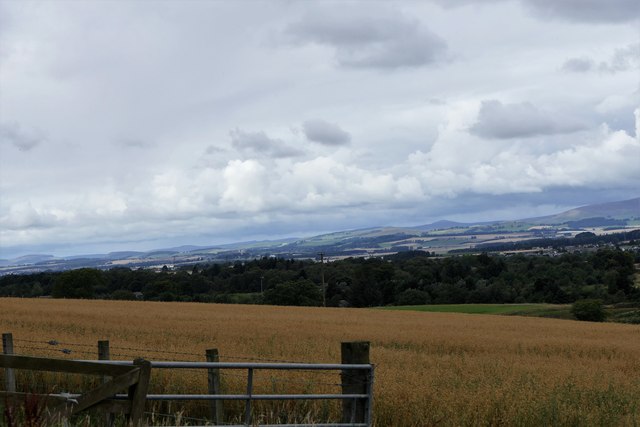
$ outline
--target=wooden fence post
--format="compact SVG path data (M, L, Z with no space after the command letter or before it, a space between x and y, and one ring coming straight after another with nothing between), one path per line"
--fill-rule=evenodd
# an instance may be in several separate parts
M5 368L5 379L6 391L11 392L16 392L16 383L14 370L10 368ZM3 354L10 355L14 354L13 340L12 333L2 333Z
M98 349L98 360L110 360L110 353L109 340L99 340L97 345ZM114 422L114 416L111 412L106 412L104 419L104 425L109 427L113 426ZM103 375L103 383L109 382L109 377Z
M129 399L131 402L131 408L129 416L129 422L135 427L141 426L143 418L147 392L150 378L151 367L151 363L143 359L137 359L132 363L140 368L138 382L129 388Z
M99 340L98 343L98 360L110 360L110 353L109 340Z
M216 368L208 368L208 394L221 394L220 370ZM222 425L224 421L224 404L222 400L217 400L213 401L210 401L210 405L211 419L215 421L217 425ZM206 362L219 362L219 356L218 349L206 349Z
M370 364L369 354L370 342L359 341L357 342L342 342L341 347L341 364ZM365 370L343 369L341 374L342 382L342 394L367 394L368 372ZM360 423L365 422L366 403L361 399L344 399L342 405L342 423Z

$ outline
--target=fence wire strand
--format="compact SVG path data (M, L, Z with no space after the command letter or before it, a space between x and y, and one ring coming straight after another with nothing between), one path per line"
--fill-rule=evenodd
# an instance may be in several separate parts
M23 345L17 346L21 349L62 353L66 355L82 354L83 355L97 355L97 346L89 344L66 341L59 341L55 339L45 340L14 339L14 342L19 342L43 345L49 345L44 347L27 346ZM114 346L110 345L109 348L111 357L121 358L127 360L132 360L138 358L142 354L147 354L193 356L202 358L204 354L157 349L137 347ZM241 355L228 355L224 354L219 356L221 360L228 361L235 361L240 360L254 362L289 363L307 363L292 360ZM335 382L315 381L275 378L271 377L264 380L284 384L288 383L295 384L327 386L336 386L341 387L345 384ZM336 372L299 369L297 372L309 372L315 375L336 375ZM225 376L240 378L246 378L246 374L235 373L226 371ZM66 347L96 348L95 352L76 349L70 349ZM182 370L195 371L203 371L199 368L182 368ZM111 352L111 350L122 350L126 352ZM200 361L198 360L186 360L189 361ZM128 352L138 352L134 354Z
M22 350L24 349L29 350L34 350L61 353L68 355L79 354L90 355L94 355L97 353L91 352L71 349L65 348L40 347L30 346L21 346L17 347ZM14 353L18 353L15 350L14 348Z
M110 350L121 350L129 352L139 352L161 354L169 354L189 356L202 357L201 353L186 352L149 348L134 347L114 346L110 345ZM279 363L307 363L306 361L272 358L266 358L253 356L239 355L220 355L220 358L224 358L226 360L241 360L261 362L261 361ZM46 344L52 346L97 348L93 345L89 344L64 341L59 341L55 339L45 340L13 339L17 342L23 342L39 344Z

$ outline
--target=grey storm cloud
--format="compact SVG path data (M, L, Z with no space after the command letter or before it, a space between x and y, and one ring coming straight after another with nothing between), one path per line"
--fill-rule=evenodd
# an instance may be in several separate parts
M153 142L138 138L121 138L116 142L121 146L129 148L141 148L139 149L149 148L154 146Z
M591 71L595 68L596 64L594 60L588 57L577 57L575 58L571 58L565 61L562 67L563 71L583 73Z
M529 102L514 104L504 104L496 100L488 100L482 102L477 121L469 130L472 134L485 138L506 139L522 137L529 137L562 133L570 133L584 128L584 125L570 118L559 120L549 113L540 110Z
M525 4L532 8L535 13L542 17L555 17L578 22L603 23L629 22L640 19L640 3L636 0L522 0Z
M330 12L324 11L306 15L299 21L290 25L285 32L298 43L315 43L332 47L338 64L342 67L391 69L405 67L418 67L436 63L443 59L447 49L447 44L443 39L429 30L417 20L408 18L396 11L369 11L351 15L338 10Z
M212 145L208 145L204 152L205 155L213 155L223 153L227 151L223 148Z
M597 62L592 58L585 56L567 59L561 68L565 71L574 72L589 72L593 71L612 74L640 68L640 43L634 43L622 48L616 49L608 61Z
M36 129L26 129L15 122L7 123L0 124L0 141L2 141L2 145L11 145L17 148L21 151L28 151L32 149L43 142L45 139L41 132Z
M336 124L330 123L323 120L308 120L303 123L303 128L306 138L311 141L326 145L335 146L348 144L351 139L351 135L342 129Z
M615 23L628 22L640 19L640 3L636 0L520 0L520 2L531 10L540 18L555 18L577 22L600 23ZM430 0L447 9L469 5L475 5L505 2L509 0Z
M432 2L437 4L442 7L448 9L464 6L470 4L476 4L480 3L476 0L431 0ZM485 0L486 3L493 2L501 1L503 0Z
M230 135L233 147L242 151L248 150L270 157L278 158L295 157L302 155L302 151L287 145L281 139L270 138L264 131L256 132L248 132L237 129L230 131Z

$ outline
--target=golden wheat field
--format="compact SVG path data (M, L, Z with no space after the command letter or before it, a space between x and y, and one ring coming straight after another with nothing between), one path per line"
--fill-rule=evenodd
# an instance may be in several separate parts
M139 355L154 360L204 360L205 348L219 348L222 362L267 359L303 362L340 363L340 342L362 340L371 341L371 360L376 366L374 417L377 426L482 425L637 425L640 421L640 326L534 318L354 309L311 308L178 303L20 299L0 299L0 331L13 333L17 353L53 356L60 352L45 342L54 339L74 350L68 357L90 358L98 339L110 339L113 359L130 359ZM319 380L300 378L280 381L268 373L261 377L262 387L278 390L328 391L338 379L327 374ZM174 393L201 388L207 381L200 373L157 377L153 386ZM241 379L230 376L222 379L231 389Z

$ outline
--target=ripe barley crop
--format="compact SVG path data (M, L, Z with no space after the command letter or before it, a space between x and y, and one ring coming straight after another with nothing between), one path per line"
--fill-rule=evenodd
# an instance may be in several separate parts
M0 331L13 333L18 353L53 355L47 347L20 340L69 342L88 345L77 349L93 352L98 339L110 339L114 359L129 359L140 356L155 360L204 360L205 348L219 348L222 361L241 361L247 358L330 363L340 362L340 341L371 340L371 358L376 367L374 418L379 426L470 425L637 425L640 421L640 328L634 325L602 324L536 318L384 311L380 310L280 307L179 303L6 299L0 299ZM337 392L338 375L317 378L306 372L283 378L267 371L258 377L259 388L287 392ZM206 389L206 376L201 372L164 372L153 377L153 389L176 393ZM240 391L245 379L224 373L223 381L230 391ZM308 414L334 414L337 408L317 406L305 408ZM290 408L283 406L279 410L285 414Z

